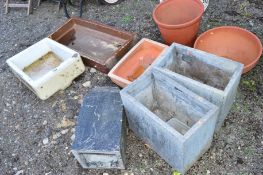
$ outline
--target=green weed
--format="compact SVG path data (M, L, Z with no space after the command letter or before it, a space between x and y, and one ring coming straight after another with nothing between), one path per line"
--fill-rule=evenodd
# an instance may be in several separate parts
M247 89L254 92L256 91L256 82L253 80L242 80L242 85L244 85L246 89Z
M182 175L180 173L175 170L172 172L172 175Z
M123 17L122 18L122 22L127 24L131 22L132 20L132 16L131 15L127 15Z
M247 7L251 4L247 1L245 1L239 5L239 9L238 10L240 14L246 17L252 17L252 14L247 11Z

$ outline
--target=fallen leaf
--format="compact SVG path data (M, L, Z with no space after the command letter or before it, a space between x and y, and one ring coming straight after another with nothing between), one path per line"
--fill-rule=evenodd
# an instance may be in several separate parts
M68 119L64 118L63 119L60 123L57 124L57 128L66 128L72 126L76 125L74 124L76 123Z
M65 103L64 102L63 100L61 103L61 108L62 112L66 112L66 110L67 108Z

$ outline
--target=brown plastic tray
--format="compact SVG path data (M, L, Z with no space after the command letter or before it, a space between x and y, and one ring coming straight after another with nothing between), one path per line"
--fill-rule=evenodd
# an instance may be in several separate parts
M104 73L108 73L109 71L129 49L132 43L134 38L134 34L116 29L112 27L103 24L88 20L84 20L79 18L71 18L63 25L56 31L49 36L52 39L80 53L82 57L84 64L88 66L93 67L100 71Z

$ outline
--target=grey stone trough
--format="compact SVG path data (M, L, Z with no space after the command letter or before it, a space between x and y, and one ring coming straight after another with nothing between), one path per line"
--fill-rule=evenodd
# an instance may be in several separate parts
M122 90L121 91L121 96L130 127L136 135L144 141L168 163L178 171L181 173L185 173L210 146L213 136L218 113L218 107L185 88L155 68L150 69L152 70L147 71L138 79L130 85Z
M222 125L225 119L229 112L234 101L243 68L243 64L224 58L195 49L178 44L174 43L167 50L152 66L160 69L167 76L171 78L187 88L193 92L203 97L209 101L216 105L220 108L218 119L216 126L216 131L218 131Z
M91 90L91 91L85 98L79 113L77 120L77 124L76 128L75 139L72 146L72 152L80 164L83 168L108 169L125 169L125 160L126 126L126 121L123 107L121 99L118 88L114 87L98 87Z

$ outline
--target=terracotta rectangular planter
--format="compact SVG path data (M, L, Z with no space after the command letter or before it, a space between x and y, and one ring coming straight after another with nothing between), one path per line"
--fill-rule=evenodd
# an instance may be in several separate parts
M130 127L136 135L144 141L164 159L168 163L174 168L181 173L185 173L210 146L213 136L218 113L218 107L190 91L172 79L168 77L160 71L154 68L152 68L134 82L121 91L121 95L124 106Z
M134 35L128 32L122 31L106 25L88 20L84 20L79 18L71 18L62 26L59 29L49 36L52 39L67 46L76 51L79 52L83 59L84 64L88 66L93 67L100 71L104 73L108 73L109 71L128 50L131 45L134 38Z
M114 87L98 87L91 90L87 96L85 96L84 101L81 108L78 116L75 137L72 147L72 152L76 158L83 168L108 169L125 169L125 161L126 127L126 118L124 114L124 110L118 88Z
M243 68L243 65L237 62L217 56L198 50L178 44L174 43L167 49L165 54L155 62L153 66L159 68L167 76L173 79L190 90L206 99L219 107L220 109L219 115L216 127L216 130L219 130L229 112L234 101L237 89L240 79Z
M75 78L85 71L85 67L83 63L79 54L71 49L48 38L45 38L23 51L12 57L7 60L7 64L8 64L15 75L32 91L41 99L44 100L48 98L56 92L64 89L68 87L72 82Z
M121 59L111 70L108 75L114 83L115 83L121 87L124 87L128 85L142 74L159 56L167 47L166 45L144 38L139 42Z

